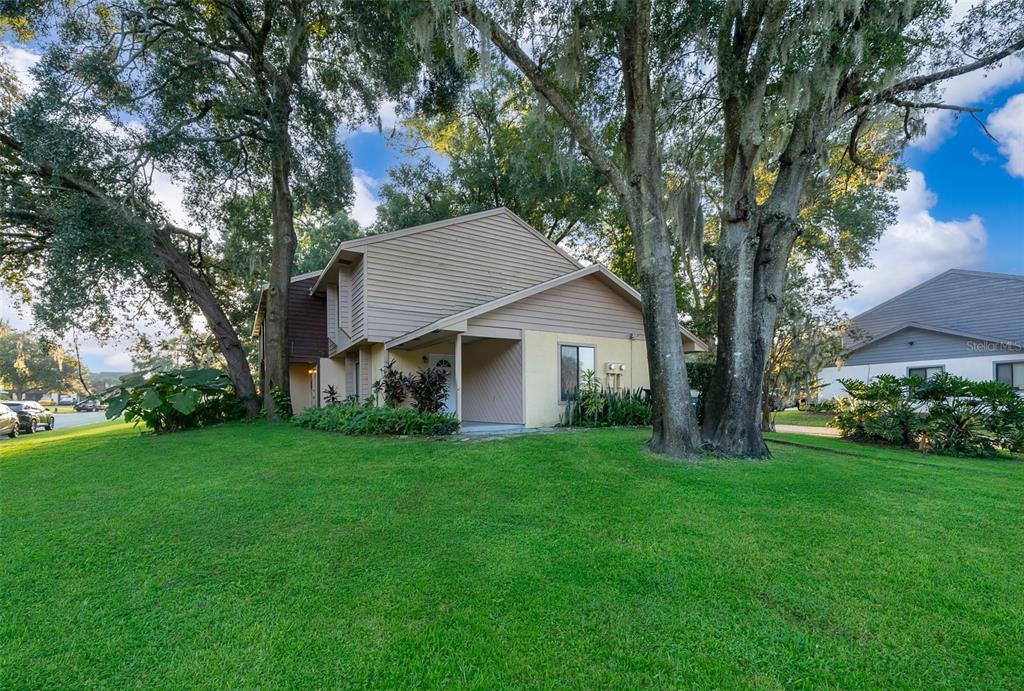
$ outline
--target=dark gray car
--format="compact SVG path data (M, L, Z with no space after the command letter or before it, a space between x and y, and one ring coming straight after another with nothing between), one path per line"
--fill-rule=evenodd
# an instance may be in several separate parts
M55 421L54 414L39 404L33 401L10 401L5 405L18 415L21 431L28 433L33 433L41 427L47 430L53 430Z
M18 436L20 429L20 421L18 415L4 404L0 402L0 435L6 434L13 438Z

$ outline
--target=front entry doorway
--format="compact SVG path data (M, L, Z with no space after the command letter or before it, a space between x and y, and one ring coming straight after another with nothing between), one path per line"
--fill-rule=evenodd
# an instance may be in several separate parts
M447 389L443 412L450 414L455 414L456 402L456 388L454 362L454 356L446 354L430 354L428 363L431 368L436 367L445 371L447 376Z

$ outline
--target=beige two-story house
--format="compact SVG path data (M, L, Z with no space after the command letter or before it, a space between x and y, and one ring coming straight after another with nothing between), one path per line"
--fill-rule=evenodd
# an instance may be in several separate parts
M601 265L584 266L512 212L502 208L341 243L323 271L293 278L289 299L289 328L291 396L294 409L323 405L326 387L333 386L341 396L369 397L386 361L393 360L406 372L432 366L447 369L450 385L446 407L467 426L478 423L540 427L558 424L566 398L574 393L585 370L594 370L608 389L649 387L643 322L638 293ZM706 351L705 344L684 328L679 329L686 352ZM258 337L263 320L261 304L253 330Z

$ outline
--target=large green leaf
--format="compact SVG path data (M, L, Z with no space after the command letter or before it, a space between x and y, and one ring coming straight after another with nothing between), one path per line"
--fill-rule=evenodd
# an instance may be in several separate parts
M130 396L128 392L123 390L116 395L105 400L107 404L106 419L113 419L121 415L128 403Z
M185 415L191 414L196 408L200 395L198 392L190 390L177 393L171 396L169 400L174 409Z
M158 391L154 389L148 389L146 392L141 403L141 408L144 410L152 410L160 407L163 401Z
M222 371L212 368L202 368L200 369L186 369L180 370L181 384L185 386L197 386L212 383L222 376Z

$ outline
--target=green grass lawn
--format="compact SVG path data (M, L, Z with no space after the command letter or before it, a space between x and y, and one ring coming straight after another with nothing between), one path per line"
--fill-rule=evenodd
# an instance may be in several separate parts
M117 687L539 687L880 687L1021 688L1024 684L1024 464L1018 460L982 461L939 458L794 435L773 435L776 440L816 445L811 449L773 442L774 461L667 462L643 452L644 431L599 431L530 436L487 442L356 439L261 422L158 437L106 425L0 441L0 687L94 686Z
M775 423L780 424L809 426L820 427L827 427L829 422L834 416L829 413L820 413L796 410L786 410L774 414Z

